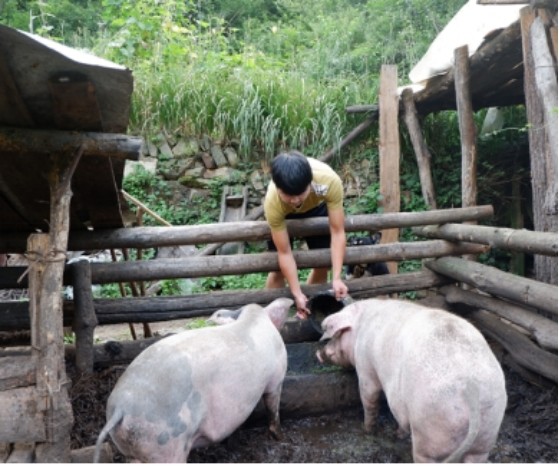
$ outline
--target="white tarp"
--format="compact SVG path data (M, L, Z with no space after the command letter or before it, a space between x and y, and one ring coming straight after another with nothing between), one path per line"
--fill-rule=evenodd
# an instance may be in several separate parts
M125 70L125 67L122 66L105 59L98 57L86 52L74 49L46 38L30 33L24 31L18 30L21 34L22 33L36 41L74 61L83 64L116 69Z
M477 4L477 0L469 0L467 4L462 7L433 41L426 53L410 72L409 76L411 83L423 85L425 81L433 76L446 73L454 64L454 50L467 44L469 51L469 56L473 55L488 34L499 29L504 29L519 19L519 10L526 5L483 5Z

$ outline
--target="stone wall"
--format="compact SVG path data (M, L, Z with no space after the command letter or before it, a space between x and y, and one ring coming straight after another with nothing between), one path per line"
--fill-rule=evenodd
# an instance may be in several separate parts
M141 159L137 162L127 161L125 172L126 176L138 165L166 180L174 193L173 200L190 200L196 196L208 196L210 181L219 179L233 186L248 186L248 210L261 205L270 176L268 162L263 156L253 156L251 166L242 163L238 153L238 142L215 140L206 135L199 138L187 136L171 136L161 133L152 141L143 143ZM357 162L350 162L337 165L336 169L343 180L346 202L363 194L371 183L377 179L377 169L370 159ZM254 168L247 171L247 167Z

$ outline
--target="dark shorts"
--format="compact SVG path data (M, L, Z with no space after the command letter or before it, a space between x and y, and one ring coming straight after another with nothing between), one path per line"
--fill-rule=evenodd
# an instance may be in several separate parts
M328 217L328 211L325 203L323 203L318 206L304 213L296 213L287 215L285 219L301 219L317 217ZM319 249L330 248L331 238L329 234L325 235L304 237L309 249ZM272 239L267 241L269 251L277 251ZM290 238L291 245L293 246L293 238Z

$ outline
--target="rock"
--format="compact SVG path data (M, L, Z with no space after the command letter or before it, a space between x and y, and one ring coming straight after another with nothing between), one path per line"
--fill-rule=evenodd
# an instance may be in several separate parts
M183 158L192 157L196 155L199 151L199 147L197 139L193 138L186 139L180 138L176 145L172 149L175 158Z
M137 161L126 160L125 165L124 173L124 177L126 177L133 173L137 167L141 167L145 169L148 173L153 174L157 173L156 172L158 160L156 159L158 158L144 157Z
M150 157L157 157L158 153L157 147L153 142L147 141L149 142L145 142L145 143L147 147L148 153Z
M174 157L173 153L167 141L165 141L159 145L159 151L161 155L161 158L166 159L170 159Z
M231 179L233 174L236 171L229 167L223 167L213 170L206 170L203 175L205 179L222 179L228 181Z
M215 162L211 155L207 152L203 152L202 154L201 152L201 158L204 165L207 169L214 169L217 167Z
M260 171L256 170L251 173L250 177L250 181L252 185L256 191L264 191L266 187L266 185L262 174Z
M240 161L237 153L233 147L227 147L224 149L224 153L229 165L234 168L238 167L239 161Z
M210 152L212 157L216 164L218 168L224 167L228 165L228 162L222 149L219 145L212 145Z
M199 142L200 148L204 151L208 152L210 150L211 144L211 140L208 135L204 134L202 137L201 141Z

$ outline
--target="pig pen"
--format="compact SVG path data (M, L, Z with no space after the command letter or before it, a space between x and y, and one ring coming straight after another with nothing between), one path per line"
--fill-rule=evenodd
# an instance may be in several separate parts
M353 371L319 364L314 355L317 347L317 342L287 344L289 365L280 410L282 420L283 440L275 441L268 433L265 418L259 407L241 427L221 443L192 451L188 460L192 463L412 463L410 438L399 440L396 435L397 425L384 401L382 406L376 431L372 434L365 434L362 429L362 411L358 396L356 376ZM489 461L495 463L557 463L557 385L546 380L534 385L510 367L503 365L506 377L508 404L497 443L490 455ZM125 368L121 365L108 368L72 381L71 397L75 420L72 435L72 449L92 446L105 422L105 406L110 393ZM123 463L125 459L108 438L112 462Z

